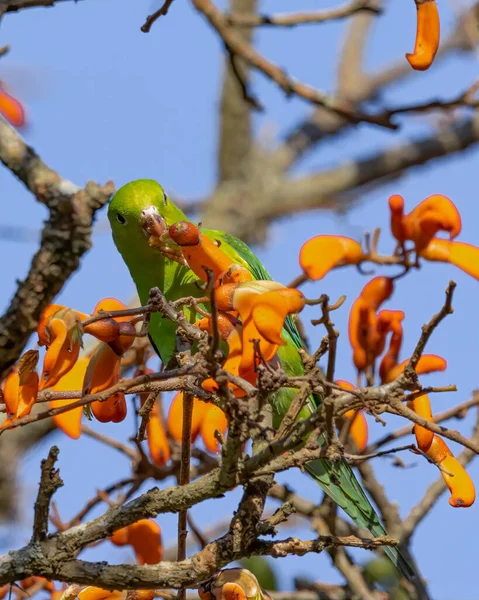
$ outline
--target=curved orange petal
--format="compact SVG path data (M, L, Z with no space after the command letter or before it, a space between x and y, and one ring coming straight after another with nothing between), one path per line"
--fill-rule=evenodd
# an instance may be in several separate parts
M347 265L359 264L364 256L361 246L357 241L347 237L342 236L320 235L310 239L305 242L300 250L299 257L299 262L301 267L310 280L320 280L331 270L338 266Z
M449 500L449 504L454 507L460 507L465 508L469 507L474 503L476 495L474 483L464 467L459 463L455 457L451 456L447 456L440 465L446 471L441 471L444 480L449 489L451 496Z
M282 338L281 334L286 317L290 314L298 313L304 308L305 302L304 296L299 290L287 288L266 293L261 295L255 300L251 311L251 315L257 329L262 336L271 344L284 345L285 343Z
M170 226L168 232L170 237L180 248L185 259L192 271L203 281L207 282L207 276L203 267L207 267L213 271L215 280L219 278L221 274L227 271L234 261L219 248L221 244L216 243L207 236L201 233L199 228L190 222L184 221L180 221Z
M358 451L363 452L367 446L368 440L368 426L366 418L362 410L357 411L352 410L345 412L344 417L348 419L352 419L352 421L349 432L358 449Z
M416 0L417 17L416 34L414 53L407 53L406 57L409 63L414 70L427 70L431 65L438 49L440 36L440 22L438 9L435 0Z
M409 407L420 416L431 422L433 421L433 417L429 397L425 394L407 403ZM433 441L434 433L427 429L416 424L414 426L414 432L419 449L424 452L428 451Z
M105 390L118 382L120 378L120 374L121 358L112 350L108 344L102 342L99 343L90 359L84 378L82 389L84 395L97 393Z
M170 434L173 439L180 443L182 439L183 417L183 392L178 392L174 397L170 406L167 419L167 427ZM194 442L198 435L200 430L201 423L204 417L206 405L202 402L195 398L193 402L192 427L191 430L191 442Z
M89 357L83 356L78 359L71 371L64 376L53 386L52 391L74 391L82 389L84 379L89 362ZM54 416L53 420L56 426L73 439L78 439L81 434L81 421L84 409L80 406L69 411ZM73 399L67 399L65 400L54 400L50 401L50 408L64 407L66 403L77 401Z
M154 464L161 467L166 465L170 458L170 449L168 439L163 424L158 406L155 404L150 414L149 420L146 427L148 445L151 458Z
M228 427L228 421L224 412L218 407L212 404L208 404L206 410L205 414L200 427L200 434L207 450L213 453L219 452L219 444L214 434L217 429L223 436L224 436Z
M368 282L363 288L360 295L366 305L377 311L383 302L390 298L394 290L394 284L391 278L383 276L377 276Z
M447 361L443 358L437 355L426 354L421 356L416 367L416 372L418 375L427 374L432 372L443 371L447 368ZM409 362L410 359L406 359L389 371L386 375L383 383L388 383L398 378L402 373Z
M124 600L126 597L126 591L111 591L96 587L92 586L88 586L79 593L77 597L80 600Z
M436 463L441 464L444 459L448 456L453 456L453 455L449 448L442 438L434 433L432 442L426 454Z
M6 405L7 410L7 414L12 416L16 413L19 400L19 394L20 378L16 366L10 373L6 379L3 394L4 398L4 402Z
M352 390L356 389L356 386L355 386L351 383L345 380L335 380L334 384L338 385L346 390Z
M24 377L20 377L19 399L15 416L16 418L20 418L29 414L37 398L38 392L39 378L37 372L31 372Z
M135 552L139 564L157 564L162 560L163 554L162 538L160 526L154 521L150 519L143 519L128 527L128 544L132 546Z
M420 252L420 256L425 259L431 261L447 262L452 264L464 271L467 274L479 280L479 248L467 243L434 238L427 247Z
M38 327L37 328L37 332L39 340L39 345L44 346L50 346L50 335L47 328L53 316L61 310L67 308L62 305L53 304L49 304L44 310L40 318Z
M79 355L83 333L80 320L77 312L69 308L64 308L56 312L46 326L46 335L49 340L49 345L44 358L43 370L39 387L40 390L52 386L73 367Z
M92 314L96 315L101 311L108 313L127 309L128 308L124 303L117 299L113 297L107 297L100 300L95 307ZM122 317L115 317L115 320L120 321L128 321L133 317L129 316L124 316Z

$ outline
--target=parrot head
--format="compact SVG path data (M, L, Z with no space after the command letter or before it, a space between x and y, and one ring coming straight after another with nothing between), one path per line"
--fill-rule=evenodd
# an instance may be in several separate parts
M167 237L168 227L178 221L186 218L181 210L170 201L160 184L153 180L145 179L139 179L126 184L117 191L110 202L108 210L108 215L115 244L124 258L135 248L135 255L151 255L151 248L157 246L161 249L163 242Z

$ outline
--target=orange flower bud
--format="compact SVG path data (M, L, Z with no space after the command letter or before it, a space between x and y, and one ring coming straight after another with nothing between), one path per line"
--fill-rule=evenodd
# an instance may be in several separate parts
M303 245L300 251L299 258L300 265L303 270L310 280L320 280L331 270L340 266L358 264L363 260L364 254L360 244L356 241L350 238L342 236L323 235L319 235L306 241Z
M122 421L126 418L127 412L127 406L125 396L123 392L118 392L102 402L92 402L91 405L92 413L99 422L106 423L110 422L117 423Z
M108 343L108 342L112 342L118 338L120 331L120 327L118 322L111 318L106 317L105 319L93 322L83 327L84 332L95 337L100 341Z
M407 53L406 57L409 63L414 70L427 70L431 65L438 49L440 36L440 23L438 9L435 0L415 0L417 12L417 18L416 37L414 53Z

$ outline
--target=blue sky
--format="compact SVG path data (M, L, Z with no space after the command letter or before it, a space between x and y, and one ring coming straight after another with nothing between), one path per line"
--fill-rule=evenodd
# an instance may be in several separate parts
M53 169L81 186L91 179L100 183L113 179L118 186L141 176L159 180L169 192L184 198L202 198L214 187L216 172L217 109L219 101L219 77L223 62L221 43L188 3L178 1L147 36L139 28L152 7L151 0L87 0L5 15L2 21L0 43L12 45L11 53L0 60L0 78L27 102L30 126L24 137ZM272 226L267 245L257 251L273 276L285 284L298 274L297 252L308 237L320 233L338 233L359 238L365 231L381 225L385 230L380 249L390 251L394 246L387 234L388 220L387 199L391 193L402 193L409 208L434 192L446 194L456 203L463 217L462 240L479 245L479 206L475 198L478 149L416 169L389 185L363 195L360 205L343 217L314 213L289 218ZM446 284L452 277L458 282L454 313L435 333L428 349L448 359L448 370L426 380L436 385L457 383L459 393L434 396L433 409L439 411L469 398L477 381L479 283L451 267L432 264L400 281L387 307L406 311L403 359L408 357L420 332L420 328L441 305ZM422 524L412 545L437 600L479 598L474 585L473 559L478 532L477 505L467 510L452 510L445 495ZM266 29L257 34L259 49L296 76L327 91L333 89L336 59L345 33L345 22L280 31ZM98 489L125 475L129 467L125 458L87 438L74 442L58 434L54 440L61 448L60 465L66 486L56 494L61 514L68 519ZM83 311L91 311L99 298L112 295L127 301L135 290L112 243L104 213L98 219L92 251L86 256L80 270L68 283L58 300ZM7 170L1 169L2 225L28 227L33 236L22 243L0 238L2 277L0 303L6 307L17 280L26 274L46 212ZM329 167L386 148L430 131L435 122L428 116L413 119L397 133L361 125L353 135L345 135L324 145L303 159L293 175ZM433 67L426 73L413 73L406 83L389 89L382 100L389 105L442 97L448 98L469 86L477 76L477 58L458 54ZM373 35L368 49L367 68L373 70L413 50L415 4L391 0ZM343 270L305 288L309 297L327 293L333 298L347 294L347 304L333 316L340 331L337 377L353 380L354 374L347 338L348 309L366 281L353 270ZM439 476L436 468L411 456L403 459L418 466L405 470L394 469L388 460L373 463L391 498L399 503L404 516L421 498L427 486ZM255 74L255 90L268 110L255 118L255 129L281 136L310 110L302 100L285 98L274 85ZM41 458L45 457L50 440L33 450L23 463L22 523L2 541L3 551L21 545L28 539ZM292 575L313 573L326 581L340 581L325 555L275 561L283 589L292 586ZM238 498L238 490L221 500L195 507L192 512L200 526L207 527L213 513L227 515ZM280 477L313 501L322 497L317 487L299 472ZM84 556L97 560L125 561L132 558L128 552L106 544L88 551ZM122 425L93 425L123 441L132 434L132 421L128 418ZM272 0L261 4L262 12L280 12L294 9L287 0ZM159 517L167 541L174 540L176 518ZM443 32L450 30L453 15L449 4L440 3ZM471 431L472 417L451 425L467 434ZM369 420L371 439L384 433L383 428ZM315 0L301 2L303 9L319 8ZM479 462L468 469L479 483ZM297 527L293 533L306 537L311 535L305 527ZM322 333L309 329L310 338L317 343ZM399 426L397 421L388 418L388 428Z

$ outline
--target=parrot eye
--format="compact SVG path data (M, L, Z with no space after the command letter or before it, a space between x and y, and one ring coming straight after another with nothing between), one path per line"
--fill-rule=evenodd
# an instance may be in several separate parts
M117 213L116 216L117 219L120 224L124 225L126 223L126 219L119 213Z
M164 205L166 206L168 203L168 198L165 192L164 197Z

